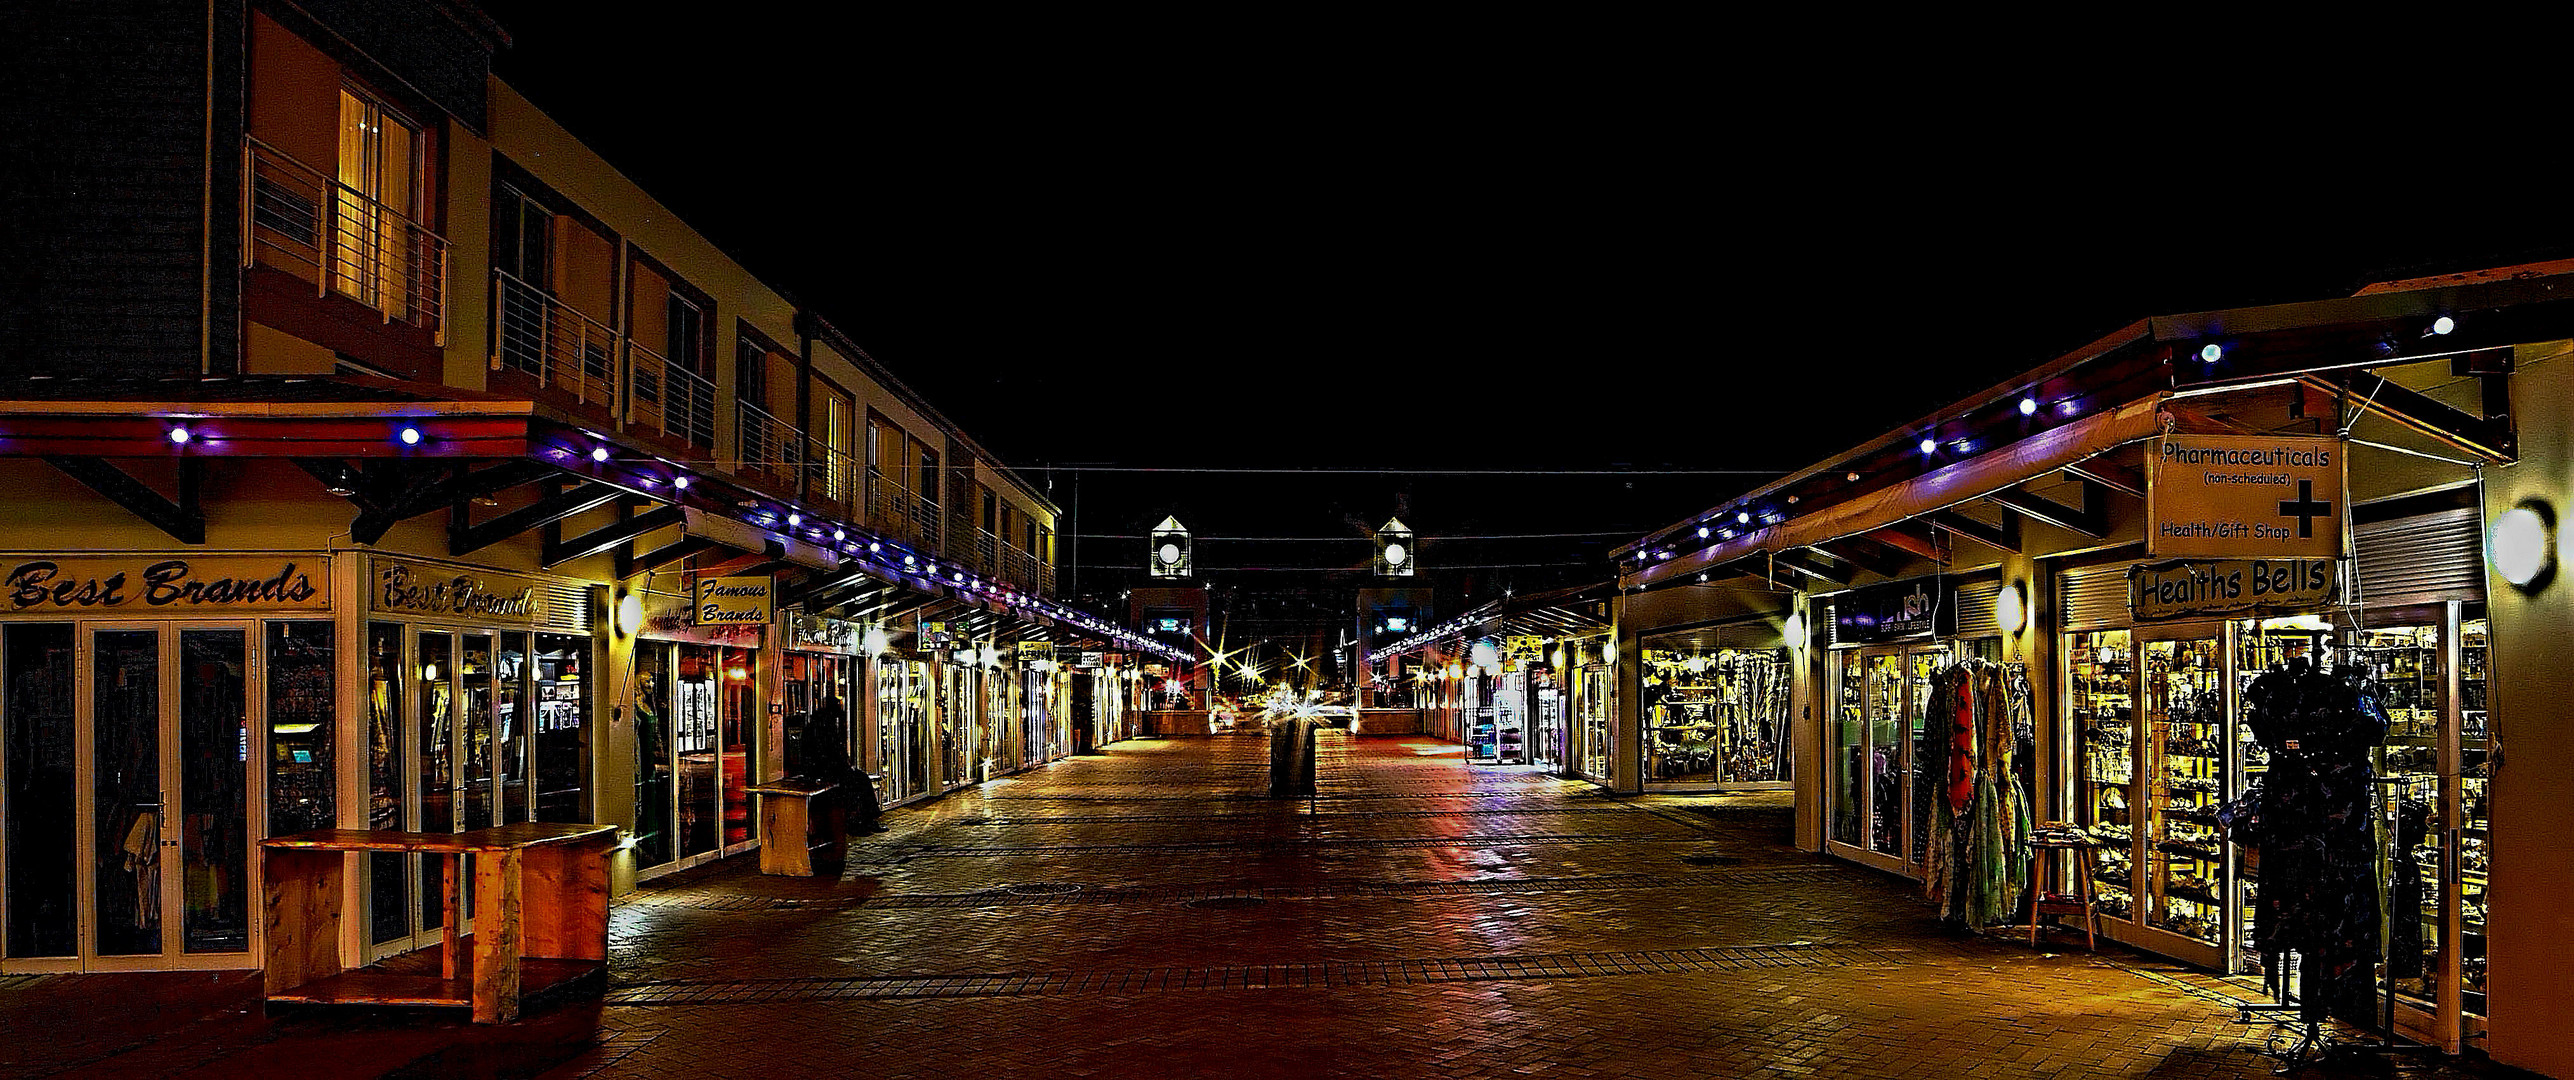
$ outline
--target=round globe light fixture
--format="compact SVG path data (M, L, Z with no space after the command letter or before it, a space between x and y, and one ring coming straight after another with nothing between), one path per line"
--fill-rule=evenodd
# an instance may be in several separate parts
M2006 634L2017 634L2026 626L2028 613L2023 593L2023 586L2015 582L2004 586L1996 600L1996 623L1998 628Z
M2455 329L2455 321L2452 317L2444 315L2435 319L2430 328L2433 335L2447 335Z
M1182 551L1177 543L1164 543L1157 552L1160 562L1167 566L1177 566L1181 559Z
M2489 554L2496 572L2510 585L2525 593L2534 594L2547 586L2553 576L2556 560L2553 512L2543 503L2530 499L2496 517L2489 530Z
M2204 346L2199 352L2199 358L2204 362L2213 364L2217 362L2223 357L2224 349L2220 344L2211 343Z
M1409 555L1402 543L1390 543L1385 546L1384 553L1385 560L1389 566L1401 566Z

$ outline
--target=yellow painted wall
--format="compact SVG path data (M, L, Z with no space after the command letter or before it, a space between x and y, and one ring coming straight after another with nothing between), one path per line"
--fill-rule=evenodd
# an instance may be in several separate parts
M2511 390L2522 449L2518 464L2488 470L2487 519L2527 499L2544 500L2560 522L2555 581L2533 597L2494 577L2489 578L2491 715L2501 761L2493 779L2488 951L2491 1030L2486 1047L2497 1061L2555 1076L2574 1076L2574 948L2574 869L2574 735L2574 663L2570 663L2564 640L2574 621L2574 524L2574 376L2574 357L2563 342L2524 350Z

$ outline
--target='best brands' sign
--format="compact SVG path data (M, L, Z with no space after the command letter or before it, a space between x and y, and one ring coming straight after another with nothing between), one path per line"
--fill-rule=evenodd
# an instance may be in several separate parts
M541 614L537 584L532 578L480 569L466 570L380 558L374 562L369 605L376 613L401 614L514 626L532 626Z
M214 556L178 558L143 556L26 557L0 563L9 567L0 585L6 596L7 613L56 613L87 610L238 611L254 612L327 609L330 605L326 556Z

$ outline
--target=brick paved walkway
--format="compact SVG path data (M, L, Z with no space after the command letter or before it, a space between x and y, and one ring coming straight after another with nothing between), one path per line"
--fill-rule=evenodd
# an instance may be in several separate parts
M1786 813L1744 799L1605 798L1588 786L1509 770L1468 770L1453 747L1420 740L1325 738L1315 808L1265 800L1266 743L1243 737L1138 742L888 815L890 831L857 843L841 880L761 878L743 858L650 884L614 912L612 983L604 1001L569 1002L507 1027L482 1029L416 1013L259 1016L255 979L238 974L0 978L0 1075L679 1077L1640 1077L2266 1077L2265 1029L2232 1025L2219 984L2131 954L2047 953L1941 932L1909 884L1785 848ZM2451 1062L2314 1075L2491 1076L2500 1071Z

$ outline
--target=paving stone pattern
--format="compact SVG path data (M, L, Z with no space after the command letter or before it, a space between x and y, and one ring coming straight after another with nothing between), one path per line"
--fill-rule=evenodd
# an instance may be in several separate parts
M162 974L0 977L0 1076L787 1077L1003 1078L1014 1077L2263 1077L2276 1063L2261 1052L2273 1028L2232 1024L2232 984L2134 954L2047 950L1941 930L1910 883L1789 849L1780 797L1616 797L1525 769L1469 768L1454 747L1412 737L1352 739L1333 732L1320 743L1317 799L1266 800L1266 741L1248 736L1139 741L890 812L887 832L859 839L840 879L765 878L743 857L649 882L612 913L612 981L604 1000L564 1002L497 1029L417 1012L260 1014L255 976ZM2311 1070L2305 1075L2494 1076L2505 1072L2468 1059Z

